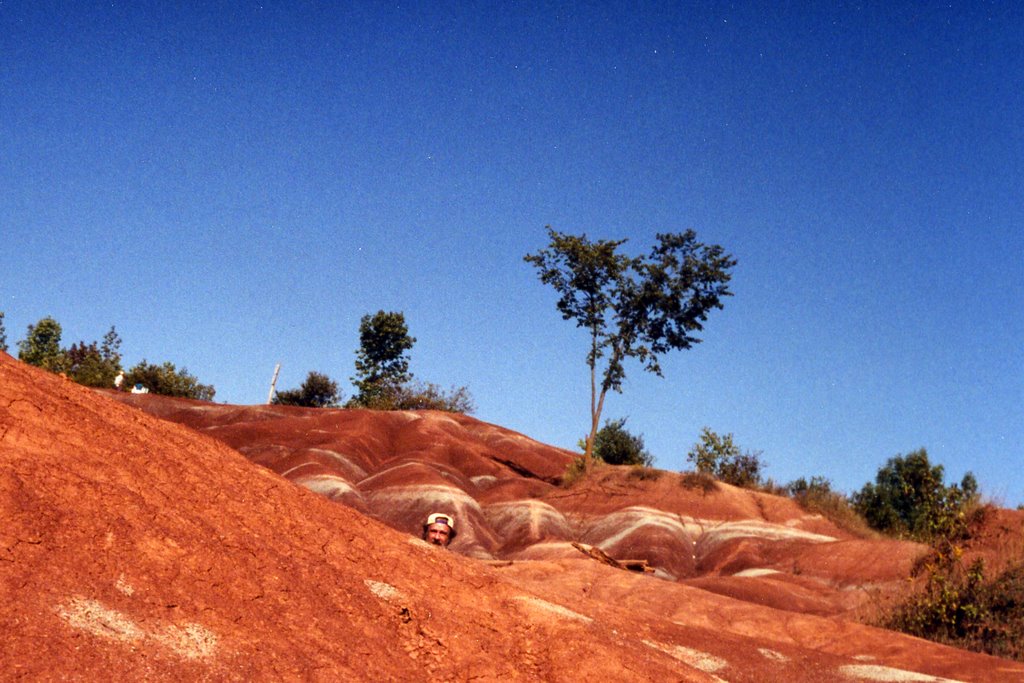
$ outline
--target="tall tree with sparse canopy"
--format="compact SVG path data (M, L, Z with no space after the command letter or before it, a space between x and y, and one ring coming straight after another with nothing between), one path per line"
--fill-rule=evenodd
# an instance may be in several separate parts
M356 376L351 379L359 393L348 404L355 407L374 407L384 401L412 379L409 369L409 359L406 353L417 340L409 335L403 312L387 312L380 310L376 314L362 316L360 327L360 344L355 364Z
M8 348L6 335L6 331L4 321L4 312L0 311L0 351L7 352Z
M631 258L617 251L627 240L608 240L590 241L585 234L577 236L558 232L548 226L550 244L546 248L523 258L537 268L542 283L553 286L560 296L556 306L565 320L573 320L590 334L590 346L586 359L591 378L590 426L584 462L589 466L605 398L609 390L620 392L625 375L624 362L631 357L643 363L644 370L663 376L658 358L667 351L687 349L702 340L694 335L701 330L710 310L723 307L722 298L731 295L728 286L736 260L719 245L706 245L697 241L695 232L657 234L657 242L648 256Z

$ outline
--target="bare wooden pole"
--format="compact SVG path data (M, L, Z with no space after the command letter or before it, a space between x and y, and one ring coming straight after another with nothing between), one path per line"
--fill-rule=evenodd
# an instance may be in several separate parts
M267 404L270 405L274 396L276 383L281 365L280 363L277 363L275 367L271 384L267 400Z

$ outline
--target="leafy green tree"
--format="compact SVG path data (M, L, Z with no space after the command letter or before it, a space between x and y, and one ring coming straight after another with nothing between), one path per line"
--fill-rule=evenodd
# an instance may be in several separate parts
M762 483L762 465L760 452L743 452L735 442L731 433L722 437L705 425L702 430L699 441L694 444L687 456L687 460L694 463L697 472L709 474L724 482L741 487L754 487Z
M406 354L417 340L409 335L403 312L386 312L382 310L375 314L362 316L360 327L360 345L355 363L356 375L351 379L359 393L349 402L349 406L374 408L393 402L401 387L412 379L409 369L409 359Z
M67 364L66 354L60 346L62 331L60 324L53 318L48 316L28 326L26 338L18 343L19 352L18 356L23 362L55 372L65 372Z
M152 393L169 396L211 401L215 394L215 388L211 385L200 384L196 377L190 374L185 367L178 370L172 362L166 362L159 366L148 363L144 358L140 363L130 369L125 375L125 384L130 387L140 383Z
M337 382L324 374L311 371L299 389L286 390L275 394L273 403L278 404L320 408L337 407L341 398Z
M977 501L978 493L977 481L972 473L966 473L959 485L943 485L944 471L942 465L931 465L925 448L904 455L898 455L890 459L877 473L874 483L868 483L852 496L854 508L865 518L870 526L880 531L926 540L942 537L960 536L966 533L966 510Z
M95 341L88 344L83 341L73 345L66 351L66 372L71 379L86 386L97 387L112 387L115 376L122 370L120 350L121 341L113 325L104 336L102 344L98 345Z
M0 351L7 352L8 350L6 331L4 323L4 312L0 311Z
M525 256L524 260L536 267L542 283L552 286L560 296L556 304L564 319L573 321L588 332L591 341L585 361L590 369L590 430L587 437L584 461L589 468L605 398L609 390L620 392L625 375L624 362L633 357L643 364L644 370L662 376L659 357L670 350L684 350L701 341L695 334L701 331L710 310L723 307L722 298L731 295L728 286L736 261L719 246L699 243L693 231L657 235L657 243L647 257L630 258L617 252L626 240L590 241L585 234L577 236L560 233L547 227L550 243L547 248Z
M653 463L653 456L646 451L643 436L630 433L625 427L627 418L621 418L613 421L606 419L604 425L597 433L595 437L593 452L594 457L598 458L609 464L618 465L641 465L649 468Z
M108 387L113 384L113 380L120 368L119 363L115 366L104 361L99 348L95 342L87 344L83 341L71 346L66 355L67 361L67 373L69 377L79 384L95 387Z

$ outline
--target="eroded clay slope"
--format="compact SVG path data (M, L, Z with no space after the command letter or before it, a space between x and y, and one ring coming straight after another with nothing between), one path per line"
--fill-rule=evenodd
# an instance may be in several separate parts
M580 545L597 547L613 558L645 561L658 578L685 582L722 594L783 609L820 614L857 614L901 588L915 560L927 549L917 544L854 538L818 515L809 515L791 500L719 484L708 490L686 486L680 474L664 473L656 480L633 478L630 468L608 468L568 490L556 485L575 454L536 442L523 435L465 416L433 411L384 412L360 410L323 410L276 406L233 406L109 392L112 396L152 414L187 425L228 444L252 460L321 495L365 513L407 534L418 535L423 518L437 510L455 515L460 531L451 549L467 556L489 560L536 560L579 559Z
M935 645L834 618L772 609L679 583L610 568L584 556L526 561L485 561L425 545L403 529L393 528L347 504L340 504L249 460L212 434L245 429L228 415L260 415L262 445L273 445L274 410L208 405L220 421L214 429L170 423L0 355L0 597L0 680L480 680L484 681L673 680L713 681L1020 680L1024 666ZM601 490L614 494L629 481L594 480L595 492L555 489L536 452L516 453L512 445L493 446L495 458L479 444L536 443L500 433L500 428L467 421L465 429L480 435L434 459L414 435L425 432L433 443L458 432L459 420L420 427L408 416L392 430L366 428L353 440L365 449L359 452L323 425L305 425L318 442L293 445L280 437L281 458L311 447L351 456L346 469L366 476L346 480L371 512L383 499L396 508L452 488L467 494L465 551L499 557L563 540L527 542L553 518L566 520L560 536L619 534L651 514L661 527L676 528L665 516L730 525L719 535L804 543L807 549L840 542L805 537L830 535L802 515L762 502L760 518L743 518L744 497L723 493L731 502L716 515L654 499L632 488L609 510L587 500ZM752 519L773 529L768 537L738 526ZM614 532L600 525L615 513L627 518ZM425 475L425 492L402 498ZM372 425L375 414L356 416ZM285 410L281 419L303 418Z

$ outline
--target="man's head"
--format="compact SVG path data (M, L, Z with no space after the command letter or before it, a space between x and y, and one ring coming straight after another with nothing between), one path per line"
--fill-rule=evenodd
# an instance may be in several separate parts
M423 528L423 538L429 543L446 547L454 538L456 534L453 517L444 513L434 513L428 516Z

